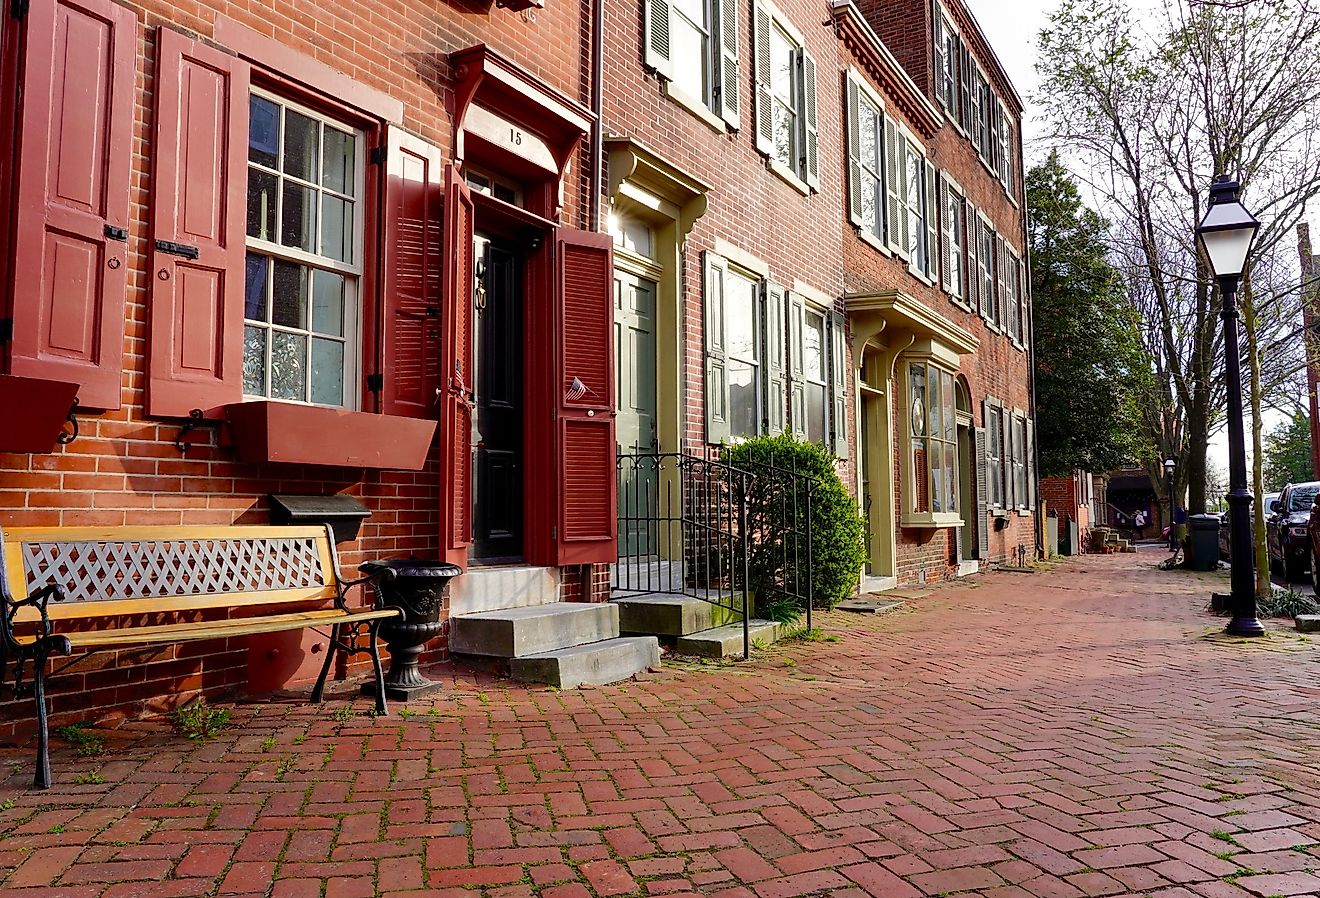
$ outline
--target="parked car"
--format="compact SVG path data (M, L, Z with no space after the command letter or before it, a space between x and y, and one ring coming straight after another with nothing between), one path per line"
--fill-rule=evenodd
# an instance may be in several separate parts
M1310 570L1312 556L1309 526L1313 504L1320 493L1320 481L1286 485L1278 498L1267 507L1271 513L1266 519L1267 541L1271 571L1282 572L1288 582L1299 580Z
M1230 516L1227 510L1220 514L1219 547L1221 559L1226 562L1231 560L1231 551ZM1266 493L1261 500L1261 506L1267 519L1273 513L1271 509L1273 502L1280 498L1280 493ZM1252 524L1254 537L1254 511Z

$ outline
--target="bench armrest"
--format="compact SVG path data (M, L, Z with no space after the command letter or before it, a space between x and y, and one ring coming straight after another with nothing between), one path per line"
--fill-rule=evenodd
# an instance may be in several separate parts
M347 608L347 591L354 587L360 587L383 580L392 582L397 576L397 572L389 567L382 566L371 569L365 576L349 580L340 581L337 603L341 608Z

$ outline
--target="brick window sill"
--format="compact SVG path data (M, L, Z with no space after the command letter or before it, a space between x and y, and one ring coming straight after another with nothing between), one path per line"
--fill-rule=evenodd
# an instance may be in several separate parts
M36 453L49 453L54 451L78 391L78 385L74 383L15 375L0 375L0 450L7 452Z
M226 416L232 430L235 448L241 461L253 463L267 462L372 469L419 470L424 466L438 423L434 420L384 415L283 402L258 400L231 404L226 407Z

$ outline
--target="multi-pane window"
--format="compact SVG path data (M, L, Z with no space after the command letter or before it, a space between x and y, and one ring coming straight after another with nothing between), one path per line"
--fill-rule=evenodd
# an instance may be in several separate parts
M872 236L881 241L885 239L883 183L884 159L884 116L868 97L861 95L858 99L857 113L858 117L859 164L857 174L859 182L861 227Z
M1013 441L1014 445L1012 474L1013 478L1015 503L1018 508L1025 509L1028 505L1028 480L1026 459L1029 451L1026 418L1019 416L1013 416L1012 421Z
M963 294L962 283L963 278L965 235L962 215L963 207L963 198L951 188L944 190L944 205L942 221L942 228L946 247L944 279L944 289L952 296L961 298Z
M978 248L978 271L981 281L981 298L983 314L994 324L998 325L1002 324L996 287L995 250L995 232L984 220L980 229L980 244Z
M773 157L784 166L796 172L799 168L798 131L799 87L797 73L798 49L794 41L775 23L770 29L769 42L771 77L770 81L771 99L771 123L773 135Z
M936 19L938 27L937 36L939 55L939 69L937 73L937 93L941 104L948 112L957 108L957 65L960 52L960 42L958 36L942 13L937 13Z
M1005 504L1005 481L1004 474L1005 452L1005 430L1002 410L1000 406L987 403L985 428L987 441L986 452L987 503L994 508L1002 508Z
M708 106L711 101L711 72L712 68L710 6L708 0L672 0L672 13L670 19L670 46L673 65L674 83L695 99Z
M924 159L913 145L908 144L906 151L906 202L909 218L908 252L910 262L913 268L924 271L927 267L927 255L924 204Z
M999 176L1004 187L1011 195L1014 189L1013 183L1014 159L1013 124L1007 111L1001 107L1002 122L1000 132L1001 146L999 160L1000 167Z
M362 137L355 130L281 99L253 91L250 100L243 388L246 395L334 406L352 406L357 299L361 272Z
M762 417L760 412L761 378L761 317L758 299L759 283L730 270L724 285L725 321L728 359L729 407L730 436L753 436L759 434Z
M956 514L959 510L957 486L957 429L955 407L955 388L952 374L923 362L913 362L908 364L907 381L907 412L909 447L909 512L921 514Z
M803 336L803 372L805 396L806 435L810 442L824 443L828 434L827 425L829 404L828 391L829 373L826 343L826 324L824 316L808 308L804 313Z

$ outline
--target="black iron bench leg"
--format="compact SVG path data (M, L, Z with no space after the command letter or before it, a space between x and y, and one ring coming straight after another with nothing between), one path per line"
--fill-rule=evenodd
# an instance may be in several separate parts
M37 739L37 761L34 782L34 789L49 789L51 784L51 772L49 755L48 712L45 690L45 681L46 653L39 650L33 657L34 666L33 675L33 690L37 711L38 724Z
M320 704L323 700L324 688L332 665L340 646L340 635L341 629L339 624L333 625L326 652L326 656L319 675L311 695L310 702Z
M378 646L379 631L382 621L376 620L371 622L368 631L368 649L373 665L376 688L376 711L381 716L388 714L384 677Z

